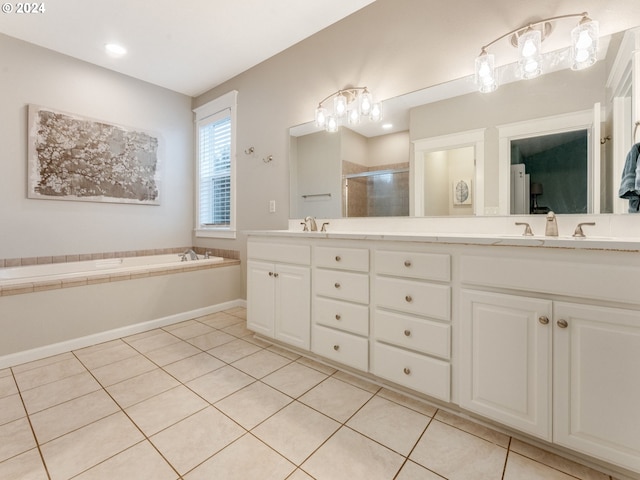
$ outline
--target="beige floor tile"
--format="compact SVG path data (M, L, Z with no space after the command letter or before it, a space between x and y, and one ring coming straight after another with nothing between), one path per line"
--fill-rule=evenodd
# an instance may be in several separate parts
M303 394L327 378L327 375L298 363L292 363L262 378L263 382L294 398L296 398Z
M17 373L15 375L16 382L20 390L24 391L63 379L86 371L86 368L74 357L47 365Z
M314 480L314 479L301 469L297 469L285 480Z
M214 406L227 415L247 430L251 429L290 403L292 399L286 395L260 382L256 382L231 395L216 403Z
M159 368L123 381L105 388L123 409L177 386L179 382Z
M199 353L201 353L201 350L186 342L182 341L154 350L150 351L145 354L148 358L158 365L162 366L190 357Z
M94 369L128 358L135 356L139 353L129 345L121 341L117 341L106 348L96 350L88 349L79 350L74 352L76 355L88 369Z
M124 410L136 424L148 437L163 429L168 427L205 408L209 405L200 397L182 385L179 386L157 395Z
M21 393L28 414L32 414L50 407L101 389L100 385L89 372L85 372L26 391Z
M143 440L142 434L121 411L54 440L42 446L41 451L52 480L62 480L70 478L99 463Z
M13 376L9 376L0 378L0 399L7 396L17 394L18 390L15 382Z
M310 457L301 467L313 477L318 480L346 480L361 479L374 480L378 479L383 480L393 479L396 474L400 469L404 461L403 457L355 432L344 427L339 430Z
M127 343L135 342L139 340L153 336L163 332L162 328L153 329L145 331L122 338L121 340Z
M254 377L259 379L277 370L290 363L291 363L291 360L266 350L261 350L253 354L243 358L233 363L233 366Z
M328 365L321 363L309 358L303 356L296 361L301 364L319 371L327 375L331 375L338 371L337 369Z
M575 477L567 475L550 467L524 457L514 452L510 452L508 458L504 474L503 480L575 480Z
M272 345L267 348L267 349L273 353L279 354L280 355L291 360L295 360L300 359L301 355L283 348L276 345Z
M26 416L26 413L20 395L16 394L0 398L0 426L5 424Z
M246 307L238 306L239 307L234 307L226 310L223 312L240 317L246 316Z
M241 318L222 312L217 313L198 318L197 320L207 325L217 329L220 329L243 322Z
M507 450L492 443L448 425L435 420L433 420L411 454L410 459L434 472L439 474L451 480L492 480L499 479L503 471L506 458Z
M144 354L150 351L170 345L181 341L179 338L163 330L157 330L155 334L148 336L131 340L129 339L125 339L129 344L139 352Z
M382 388L377 385L366 380L345 372L339 371L333 374L333 377L372 393L376 393Z
M247 434L237 441L230 445L194 470L185 476L185 480L210 480L214 478L229 480L245 480L249 479L272 480L283 480L295 470L295 466L251 435Z
M214 332L214 328L197 321L191 320L192 321L182 322L178 324L165 327L165 329L175 336L176 336L184 340L209 333Z
M0 379L12 376L12 373L10 368L3 368L5 369L0 369Z
M0 478L4 479L37 480L48 480L48 476L44 467L39 451L35 448L0 463Z
M340 427L339 423L320 413L296 401L287 406L283 409L254 429L252 433L296 465L299 465Z
M217 330L215 330L209 333L188 339L188 342L202 350L209 350L216 347L227 343L236 339L237 338L227 333Z
M0 462L23 453L37 446L29 425L28 419L24 417L0 426Z
M240 338L254 334L254 332L246 328L246 322L242 322L237 324L226 327L221 330L236 337Z
M102 385L106 387L134 377L147 372L157 369L157 365L141 354L137 354L134 356L91 370L91 372Z
M341 423L346 421L372 397L372 394L354 386L333 378L330 377L299 398L299 401L327 415Z
M14 374L21 373L31 369L37 368L55 363L61 361L70 359L75 358L72 352L66 352L61 354L48 357L34 361L26 363L11 367Z
M88 470L73 479L76 480L112 480L116 479L155 480L175 480L179 477L177 474L148 441L143 441L116 455Z
M582 480L608 480L608 476L583 465L577 463L565 458L543 450L514 438L511 442L510 449L513 452L517 452L523 456L541 463L568 474L579 478Z
M445 478L438 475L411 461L407 461L398 475L394 480L442 480Z
M255 379L236 369L230 366L226 366L197 378L187 383L187 386L212 404L216 402L254 382Z
M242 339L235 339L235 340L209 350L207 352L225 362L230 363L257 352L263 348Z
M426 428L431 418L382 398L374 397L366 404L348 421L346 425L402 455L408 455Z
M222 367L226 364L218 359L202 351L201 353L170 364L162 368L181 382L185 383L198 377Z
M273 345L273 343L268 341L264 338L259 338L255 336L245 336L247 337L243 337L243 340L247 342L251 343L261 348L267 348Z
M382 388L377 394L377 396L387 399L425 415L431 417L435 415L438 409L434 406L429 404L424 401L417 399L402 393L397 392L384 388Z
M209 407L164 430L150 438L152 442L169 462L177 469L180 474L184 474L204 461L245 433L244 429L228 418L213 407ZM226 478L220 476L216 478Z
M101 389L41 411L30 416L31 422L39 444L45 443L121 410L105 391Z
M472 434L502 447L508 448L510 439L510 437L502 433L459 416L439 409L435 416L435 419L464 431Z

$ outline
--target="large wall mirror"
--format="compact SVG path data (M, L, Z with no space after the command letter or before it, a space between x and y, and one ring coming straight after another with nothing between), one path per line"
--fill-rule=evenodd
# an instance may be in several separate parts
M629 67L640 28L601 38L598 62L588 70L574 71L565 66L566 51L555 51L546 74L532 80L522 81L515 78L515 65L502 66L502 83L496 92L479 94L470 76L383 101L384 119L379 123L364 123L355 127L341 126L337 133L317 131L312 122L290 128L290 218L298 218L310 215L322 218L379 216L441 216L539 214L552 210L558 213L621 213L626 211L625 201L617 199L618 182L626 154L633 143L633 124L637 119L632 107L640 101L632 96L635 87L630 82Z

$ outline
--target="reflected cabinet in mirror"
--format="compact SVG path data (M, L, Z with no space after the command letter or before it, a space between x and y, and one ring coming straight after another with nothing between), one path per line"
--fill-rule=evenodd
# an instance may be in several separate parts
M477 92L471 76L383 101L383 122L343 126L335 134L317 130L312 123L290 128L291 219L309 215L324 218L382 216L451 216L561 213L622 213L627 211L627 201L617 197L626 154L634 143L634 125L639 119L640 99L633 97L634 79L637 85L640 63L640 27L601 38L598 62L588 70L574 71L558 62L554 70L534 79L505 81L497 91L487 94ZM504 78L514 66L508 65L504 67Z

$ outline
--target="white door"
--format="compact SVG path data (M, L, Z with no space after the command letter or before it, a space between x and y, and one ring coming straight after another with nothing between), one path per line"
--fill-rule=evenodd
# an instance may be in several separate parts
M554 418L554 442L599 458L610 461L640 473L640 312L635 311L557 302L554 306Z
M277 265L275 276L276 292L275 303L276 307L275 316L275 332L276 338L294 346L308 350L310 346L310 268L306 267L283 265Z
M551 323L552 303L547 300L467 290L462 290L461 295L460 328L460 405L464 408L546 440L551 440L551 344L552 332Z
M247 328L257 333L274 338L274 320L275 310L274 305L275 297L274 264L270 263L250 260L247 263Z

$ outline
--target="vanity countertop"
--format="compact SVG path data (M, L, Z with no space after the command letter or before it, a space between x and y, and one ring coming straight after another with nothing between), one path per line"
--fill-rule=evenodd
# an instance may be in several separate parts
M640 238L630 237L601 237L595 236L583 238L575 238L571 236L561 236L557 237L489 234L463 233L411 232L342 231L316 232L306 232L299 230L260 230L244 232L250 236L263 236L301 238L314 238L360 240L375 240L416 242L442 244L450 244L494 246L507 246L580 249L635 252L640 252Z

